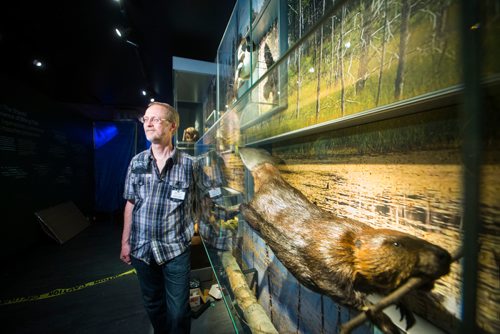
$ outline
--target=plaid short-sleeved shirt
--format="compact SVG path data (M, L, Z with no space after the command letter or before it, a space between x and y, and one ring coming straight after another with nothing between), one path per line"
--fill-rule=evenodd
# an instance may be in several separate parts
M140 153L131 159L125 182L124 198L134 203L130 239L131 255L149 264L152 256L158 264L162 264L182 253L189 247L194 231L194 226L192 216L192 208L194 181L193 176L193 159L188 155L176 149L163 170L160 174L150 149Z

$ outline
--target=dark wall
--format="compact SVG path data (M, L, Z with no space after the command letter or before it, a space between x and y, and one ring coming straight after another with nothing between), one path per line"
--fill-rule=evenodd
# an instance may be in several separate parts
M182 136L185 129L189 127L195 127L196 120L200 126L198 130L201 136L202 116L203 111L201 103L191 102L178 102L177 107L180 117L180 125L178 135L179 133L179 139L182 139Z
M86 216L92 212L94 192L93 181L93 155L92 122L66 109L57 103L20 84L4 78L0 78L0 148L0 170L1 198L0 202L2 231L0 241L3 247L0 257L8 258L10 255L29 248L46 237L41 231L39 224L35 219L34 212L66 201L73 201Z
M128 166L133 156L146 149L146 140L142 124L135 120L126 120L128 121L100 122L94 122L94 153L95 195L95 212L101 214L123 212L125 201L123 198L124 185Z

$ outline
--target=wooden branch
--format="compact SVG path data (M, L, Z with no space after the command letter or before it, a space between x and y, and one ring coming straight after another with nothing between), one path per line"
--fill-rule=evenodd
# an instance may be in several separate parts
M370 306L364 312L360 312L356 317L352 318L347 322L340 327L340 334L348 334L357 327L363 324L368 318L367 314L370 313L372 314L383 311L385 308L397 302L408 293L416 289L424 284L429 282L430 280L419 277L412 277L406 282L397 289L385 297L381 299L378 303ZM461 248L452 255L452 263L458 260L463 256Z
M235 259L230 252L222 252L222 262L227 275L232 290L239 306L243 312L245 319L253 333L261 333L278 334L278 332L273 325L263 307L258 302L252 291L248 286L246 279Z

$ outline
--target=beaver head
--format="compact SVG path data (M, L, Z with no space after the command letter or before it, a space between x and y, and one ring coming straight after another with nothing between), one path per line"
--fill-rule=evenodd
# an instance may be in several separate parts
M409 278L415 276L426 277L432 280L448 273L450 268L451 256L447 251L422 239L398 231L385 229L369 229L358 235L354 242L354 263L355 285L358 290L369 292L387 292L396 288Z

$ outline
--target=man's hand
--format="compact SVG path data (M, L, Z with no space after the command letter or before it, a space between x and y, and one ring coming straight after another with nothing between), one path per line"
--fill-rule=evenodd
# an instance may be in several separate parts
M131 264L130 255L130 244L127 242L123 243L122 242L120 257L120 259L124 262L129 265Z
M120 259L127 264L131 264L130 254L131 250L130 243L129 243L131 231L132 221L132 216L134 205L134 203L129 200L126 203L124 211L124 223L121 242L121 248Z

